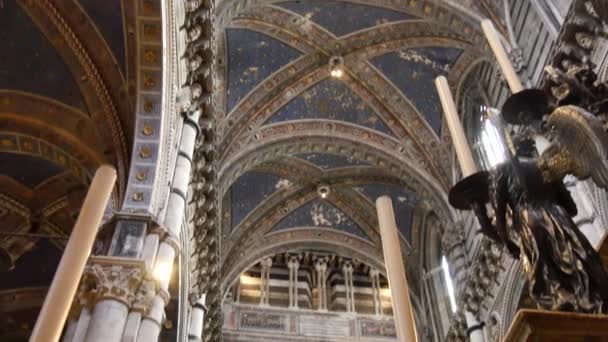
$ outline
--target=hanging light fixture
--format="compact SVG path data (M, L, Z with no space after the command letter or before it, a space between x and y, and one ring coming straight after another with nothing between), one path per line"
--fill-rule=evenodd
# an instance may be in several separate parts
M343 76L344 72L344 61L343 57L339 56L332 56L329 61L329 65L330 75L335 78L340 78Z

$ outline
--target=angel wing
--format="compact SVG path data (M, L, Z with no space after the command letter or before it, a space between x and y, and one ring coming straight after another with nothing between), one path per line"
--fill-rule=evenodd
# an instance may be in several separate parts
M556 109L549 117L546 122L551 130L549 134L554 144L542 154L541 168L543 172L552 173L560 179L567 174L572 174L580 179L591 178L598 186L608 190L608 134L603 128L601 121L592 114L577 106L563 106Z

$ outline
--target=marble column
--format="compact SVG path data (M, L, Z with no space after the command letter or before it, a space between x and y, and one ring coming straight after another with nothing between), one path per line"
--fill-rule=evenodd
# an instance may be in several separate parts
M298 279L299 261L297 256L289 256L288 258L289 280L289 308L298 308L299 305L298 300Z
M485 340L484 335L482 330L483 328L483 324L479 322L476 316L469 311L465 311L465 316L467 328L467 334L471 342L484 342Z
M145 279L137 290L131 309L128 315L126 324L121 342L133 342L137 341L142 320L142 318L149 314L155 295L156 280L150 279Z
M322 258L318 258L315 262L315 269L317 273L317 283L318 305L318 311L327 311L327 295L326 291L327 273L327 266L328 260L327 256Z
M192 309L190 317L190 322L188 330L188 342L198 342L202 341L202 337L204 324L204 315L207 310L205 306L205 294L192 305Z
M372 295L373 299L374 311L376 315L382 315L383 313L382 303L380 289L380 271L374 268L369 270L369 274L372 284Z
M269 301L270 293L269 294L270 286L270 273L272 265L272 258L264 258L260 263L261 267L260 286L260 305L269 305Z
M158 290L149 314L143 318L139 329L137 341L141 342L158 341L164 317L164 308L169 299L168 288L173 268L174 260L180 249L178 237L180 237L185 211L188 188L190 181L195 142L200 133L198 122L203 110L199 109L188 114L184 113L184 118L176 163L165 215L163 225L166 230L164 234L164 239L159 243L156 255L152 253L147 254L146 264L153 265L154 272L158 274L161 269L164 276L160 277ZM154 250L156 238L146 238L147 244L144 244L144 250Z
M71 342L84 342L88 328L91 318L91 310L87 306L83 306L80 313L74 334Z
M93 309L84 340L88 342L108 342L121 341L127 320L129 309L135 297L135 292L143 278L144 264L133 259L110 257L94 257L91 264L85 271L88 278L95 282L94 290L97 302Z
M345 294L345 303L347 312L355 312L354 303L354 292L352 276L353 276L353 264L349 261L345 261L342 266L342 271L344 280Z

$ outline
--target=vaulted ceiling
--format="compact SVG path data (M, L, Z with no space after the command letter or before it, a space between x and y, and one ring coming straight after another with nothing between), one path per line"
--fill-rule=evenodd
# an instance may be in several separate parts
M220 121L219 191L222 196L223 272L229 282L235 271L253 261L246 255L261 255L281 245L314 238L338 245L365 246L377 257L380 250L374 202L379 195L391 195L404 247L411 249L420 239L412 229L412 217L417 208L429 208L444 222L449 222L451 215L444 199L453 179L453 158L449 138L434 84L436 76L446 76L456 94L469 72L488 55L485 44L474 20L440 1L368 1L309 0L305 1L261 1L245 9L230 11L220 3L220 21L225 24L218 42L218 68L216 77L219 90L215 96L216 114ZM331 77L330 60L343 60L341 77ZM320 186L329 186L330 193L324 199L318 192Z
M119 178L113 201L116 205L125 192L135 121L134 111L137 88L135 18L138 5L143 10L143 2L136 1L78 0L54 1L0 0L0 38L4 44L0 52L0 223L0 256L2 284L0 288L0 339L9 340L27 336L55 270L94 171L103 162L117 167Z

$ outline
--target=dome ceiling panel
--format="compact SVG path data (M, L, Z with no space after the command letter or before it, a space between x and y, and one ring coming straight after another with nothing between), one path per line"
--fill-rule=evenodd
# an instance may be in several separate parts
M414 105L425 117L430 126L440 136L442 113L433 79L441 75L447 76L451 68L462 53L462 49L447 47L427 47L406 49L386 54L372 59L372 64L382 72Z
M46 180L61 173L64 169L60 166L47 160L22 154L0 152L0 175L7 176L24 185L30 188L34 188Z
M244 174L232 185L230 193L231 195L231 229L235 227L252 211L261 203L273 193L281 188L290 184L288 180L274 174L264 172L250 171Z
M304 1L291 1L279 3L279 6L294 12L326 29L338 37L386 23L390 22L417 19L417 18L408 14L378 7L357 4L341 1L313 0L308 0Z
M365 184L359 186L353 187L373 203L375 203L377 198L384 195L388 195L391 199L393 204L395 215L395 219L399 230L406 239L411 242L411 231L412 215L413 209L420 200L416 194L392 185L384 184Z
M324 170L347 167L355 166L370 165L369 163L350 157L325 153L308 153L304 154L298 154L294 156L296 157L305 160Z
M345 121L379 131L388 135L393 135L389 129L375 112L365 104L363 100L357 95L345 84L338 80L328 78L318 83L295 98L280 109L266 122L266 124L286 121L306 119L321 119Z
M52 98L87 112L84 100L81 94L79 87L70 71L60 55L22 9L17 4L15 0L8 0L3 2L3 8L0 8L0 39L3 43L3 47L0 51L0 89L13 89L32 93Z
M117 20L117 17L122 18L122 1L118 0L80 0L80 3L103 36L113 53L124 76L126 73L126 59L125 36L123 25L123 20Z
M301 55L299 51L289 46L278 40L252 30L231 28L226 30L228 65L228 85L226 97L226 102L227 112L233 109L237 104L241 100L253 89L266 78Z
M15 261L15 266L11 271L0 272L0 290L3 290L22 287L49 286L61 258L62 252L46 239L41 239L34 245L32 249Z
M328 202L318 198L313 199L290 213L273 227L271 231L272 232L293 228L306 227L315 227L340 230L368 240L370 239L359 226L349 217L345 213Z

